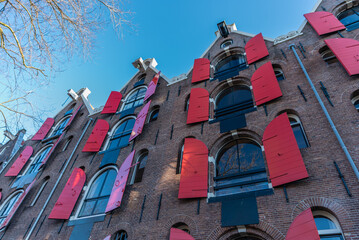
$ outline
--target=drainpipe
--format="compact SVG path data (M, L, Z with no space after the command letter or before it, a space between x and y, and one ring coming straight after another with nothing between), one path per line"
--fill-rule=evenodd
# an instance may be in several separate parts
M296 54L295 45L293 44L289 46L291 47L290 48L293 52L303 71L314 93L316 98L318 101L326 117L329 122L332 129L337 139L347 158L359 182L359 173L358 169L355 164L343 141L334 124L330 116L321 99L312 82L304 66L297 53Z
M70 156L67 160L56 182L47 199L45 203L42 208L38 214L36 219L34 223L28 233L25 239L25 240L29 240L30 237L36 226L36 225L40 219L40 218L43 213L56 189L66 170L68 165L69 165L70 161L72 158L78 147L78 146L82 140L82 139L90 124L93 120L94 119L90 118L78 141Z

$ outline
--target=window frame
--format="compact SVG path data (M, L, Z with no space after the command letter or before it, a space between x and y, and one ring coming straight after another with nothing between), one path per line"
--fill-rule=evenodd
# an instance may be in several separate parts
M110 239L114 240L127 240L128 238L128 233L124 230L120 230L116 232L113 236L114 237ZM122 238L122 235L124 232L125 234L124 238ZM119 237L118 234L121 234Z
M213 80L220 79L220 81L224 81L226 79L232 78L240 74L239 73L239 72L248 68L249 66L246 58L244 54L245 53L235 52L229 55L225 54L218 62L216 62L214 69L214 75ZM224 69L219 71L218 66L219 64L223 62L227 59L231 57L233 58L233 57L237 55L240 56L237 60L238 60L238 64L229 68ZM232 75L232 72L238 73L230 77L225 76L228 75ZM222 67L232 61L234 60L232 59L233 60L229 61L225 64L224 63ZM240 59L244 61L240 62ZM222 80L223 77L227 77L223 79Z
M305 131L302 123L300 119L297 115L293 114L289 114L287 115L290 123L290 125L293 131L293 126L298 125L299 125L301 131L304 139L307 146L306 147L302 147L302 148L298 145L299 149L306 149L306 148L310 147L310 144ZM290 122L290 118L294 119L295 121L296 119L296 123L292 123ZM297 145L298 143L297 139L296 138ZM294 130L293 133L294 135Z
M124 100L123 101L122 106L121 104L120 112L123 111L128 110L134 108L136 108L142 105L143 105L144 101L143 101L141 105L133 106L130 108L124 109L128 102L128 100L132 94L136 93L135 92L140 90L141 89L146 89L145 93L147 90L147 86L143 85L139 85L141 86L136 87L133 89L128 93L127 94ZM133 103L139 100L138 98L137 100L137 95L134 101L131 102ZM143 98L144 100L145 95L144 93L142 100Z
M155 107L154 110L153 108L149 115L147 122L148 123L156 121L158 118L159 113L160 109L159 107ZM152 119L153 114L156 112L157 110L157 117L154 119Z
M31 157L29 163L28 163L26 168L23 171L21 175L18 175L18 177L19 177L34 173L34 171L30 173L28 173L28 172L30 168L34 163L39 156L48 149L49 149L45 156L50 152L54 144L48 144L43 147L37 152L35 156ZM38 170L39 171L40 167Z
M5 219L6 219L8 215L14 207L15 204L21 196L23 193L24 195L24 191L23 189L19 189L10 194L6 199L0 206L0 212L2 211L5 205L15 197L17 197L15 201L13 202L12 206L8 212L9 213L5 216L0 216L0 223L1 225ZM0 232L4 230L6 228L4 228L0 230ZM4 220L2 220L3 218Z
M355 30L359 28L359 11L355 10L353 9L357 7L358 9L359 10L358 4L357 6L353 6L342 11L336 15L336 18L345 26L347 31L349 32ZM351 15L357 15L357 16L356 20L358 21L352 22L346 25L341 21L342 19L340 19L340 15L346 12L349 12L347 11L352 11L354 14ZM351 30L350 25L353 25L356 24L358 25L358 27L352 29ZM350 30L348 30L348 25L349 27ZM342 18L344 19L346 18Z
M50 178L46 178L48 179L45 179L40 188L36 194L33 200L30 205L30 207L33 207L35 205L39 198L46 186Z
M351 100L351 101L357 111L359 112L359 105L358 108L355 106L355 103L359 101L359 94L355 95Z
M325 45L326 46L324 46L318 50L318 52L321 56L321 57L326 64L328 65L338 62L338 60L334 53L333 53L329 47ZM331 54L331 56L327 57L324 56L327 54Z
M136 166L135 164L133 172L130 183L132 186L133 184L142 182L143 176L144 171L147 164L149 154L148 150L143 150L138 156L136 159ZM136 177L140 168L141 162L140 161L144 158L141 158L145 156L147 157L146 163L144 168L143 166L143 172L141 178L141 180L136 182Z
M52 127L51 131L47 138L52 138L58 136L59 136L63 133L64 129L66 126L72 115L73 114L68 114L70 115L67 115L60 119L54 127ZM67 121L62 129L61 133L59 134L54 135L54 133L58 131L60 127L60 125L66 121L67 119Z
M230 47L233 43L234 42L233 39L228 39L224 41L223 41L220 46L220 48L225 50L229 49L229 45ZM224 45L228 43L230 42L230 44L226 46Z
M335 235L341 235L341 238L344 240L344 235L339 222L334 216L326 211L320 210L313 210L312 212L314 220L316 216L320 216L324 217L328 219L334 223L336 227L336 229L320 230L317 229L320 237L325 237Z
M87 216L79 217L80 212L88 194L90 189L92 185L99 176L108 170L113 169L118 173L118 169L117 166L113 165L109 165L98 171L96 173L91 179L87 185L83 187L83 193L79 204L73 216L70 217L70 220L74 220L90 218L101 216L105 216L106 214L107 213L103 213L92 215Z
M276 78L278 82L281 81L285 80L286 79L282 68L277 64L272 64L273 70L275 74ZM280 77L282 77L282 79L277 79ZM280 73L278 73L276 75L276 71Z

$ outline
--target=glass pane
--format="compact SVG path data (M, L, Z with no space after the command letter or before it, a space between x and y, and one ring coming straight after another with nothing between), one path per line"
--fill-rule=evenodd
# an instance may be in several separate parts
M238 145L239 156L240 162L240 171L243 172L247 172L245 171L260 169L265 167L261 148L258 146L254 144L248 143L243 143Z
M109 197L105 197L107 198L102 198L98 200L97 201L96 207L94 209L94 213L93 211L94 216L96 214L104 213L109 199Z
M117 173L114 169L110 169L109 171L108 169L108 174L102 189L100 196L109 196L111 193Z
M154 110L156 111L153 111L150 117L150 122L157 120L159 112L159 110Z
M300 149L305 148L309 147L308 146L307 142L305 138L304 133L300 125L299 124L297 125L292 125L292 128L297 142L298 146Z
M114 149L118 147L119 145L119 141L122 139L118 138L117 139L111 140L110 141L108 148L109 149Z
M221 72L229 70L234 67L238 66L241 63L243 63L243 56L238 54L234 55L232 55L224 59L217 64L216 68L216 72Z
M335 226L334 222L327 218L322 216L318 216L314 218L316 225L318 230L322 230L337 229L336 224Z
M129 142L130 134L123 136L120 141L119 146L125 146L129 144Z
M115 132L114 135L116 135L121 134L124 130L126 126L127 121L126 121L119 126L118 127Z
M136 98L138 91L139 90L136 91L130 95L126 101L127 102L132 101Z
M238 173L239 171L239 162L237 156L237 147L238 146L234 145L230 147L229 148L229 149L224 152L219 161L217 165L217 175L220 176L224 176L230 174Z
M320 236L320 239L323 240L343 240L343 237L340 235L332 235L330 236Z
M125 130L127 131L130 130L131 132L135 123L135 119L130 119L128 120L127 121L127 122Z
M139 168L144 168L146 166L148 155L146 154L144 154L140 157L139 162L140 160Z
M93 183L90 188L90 189L86 197L86 199L98 197L102 188L104 182L107 174L107 170L106 172L102 173Z
M134 103L133 107L135 107L139 106L143 104L143 99L139 99L141 100L136 100Z
M19 193L17 194L10 199L2 208L0 212L0 216L7 216L9 212L10 212L13 207L15 203L18 199L22 193Z
M359 112L359 100L358 100L354 102L355 109L356 108Z
M235 86L230 88L223 91L219 97L216 103L216 109L220 109L228 107L250 101L252 101L252 96L250 90L239 86Z
M90 201L85 201L84 204L83 204L79 214L79 217L87 216L92 215L92 212L95 206L96 200L92 200Z

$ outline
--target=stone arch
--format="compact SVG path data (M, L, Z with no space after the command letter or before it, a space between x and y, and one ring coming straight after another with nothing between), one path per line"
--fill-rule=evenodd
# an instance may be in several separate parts
M177 214L169 219L164 225L164 233L162 237L165 239L166 237L169 233L171 227L175 224L181 222L186 224L189 228L192 236L195 238L198 233L198 228L196 223L190 216L183 214Z
M129 240L130 239L134 239L134 231L132 226L131 223L127 222L116 222L116 225L113 226L106 231L105 230L106 234L105 236L111 235L112 236L117 232L121 230L123 230L127 232Z

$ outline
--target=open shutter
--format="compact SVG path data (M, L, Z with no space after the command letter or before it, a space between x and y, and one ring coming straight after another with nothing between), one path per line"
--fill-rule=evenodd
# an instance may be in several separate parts
M23 167L31 156L33 152L33 148L30 146L26 146L24 150L22 152L18 157L11 167L7 172L5 175L6 176L17 176Z
M192 88L190 94L187 119L187 124L190 124L200 122L207 121L209 117L209 94L207 90L202 88Z
M265 44L265 42L263 38L262 33L260 33L252 38L246 43L245 48L246 55L248 64L254 63L255 62L262 58L263 58L269 55L269 53Z
M54 123L54 119L52 118L47 118L41 127L38 131L32 138L31 140L43 140L49 131L52 127Z
M154 94L156 89L157 85L160 75L161 71L159 71L154 77L150 83L149 84L147 90L145 94L144 101L145 101Z
M98 152L100 149L104 140L105 139L109 129L109 124L106 120L100 119L98 119L93 130L92 130L91 134L88 139L82 151L83 152Z
M184 231L180 229L175 228L171 228L170 233L170 240L195 240L191 235Z
M129 140L129 142L142 133L143 127L145 123L146 118L148 113L151 102L151 99L141 110L138 114L132 131Z
M210 62L208 59L204 58L198 58L200 59L195 59L193 68L192 77L192 83L194 83L206 80L210 78Z
M292 223L287 233L285 240L301 240L305 239L310 240L320 240L320 239L312 213L310 208L309 208L297 216Z
M108 203L105 211L106 213L120 207L122 199L125 189L132 162L134 157L135 151L135 150L130 153L130 154L125 160L122 164L120 168L116 177Z
M110 240L111 239L111 235L109 235L107 236L102 240Z
M189 138L185 139L183 154L181 173L179 190L178 199L190 198L194 198L207 197L208 165L208 149L205 144L201 141L197 139Z
M13 207L5 219L0 226L0 230L4 228L8 225L16 211L23 201L28 193L31 189L36 180L33 180L32 182L21 195L17 200L14 205Z
M116 91L112 91L101 113L102 114L112 113L116 113L119 105L121 101L122 97L122 95L121 93Z
M318 11L320 12L315 12L304 14L305 17L317 33L319 35L321 35L341 30L346 29L346 28L332 13L323 11Z
M282 96L282 93L278 82L273 69L272 64L271 62L267 62L256 70L252 76L251 79L252 86L253 90L253 94L255 99L256 105L258 106L265 103Z
M330 39L324 40L327 45L339 60L350 76L352 75L359 74L359 41L353 39L343 38L336 38L334 39Z
M264 146L265 154L269 171L270 178L274 187L309 177L303 161L301 154L288 118L287 113L283 113L270 122L264 132L262 141Z
M75 205L84 185L86 180L86 176L84 171L79 168L75 168L72 173L54 206L49 216L49 219L69 219Z
M68 129L70 125L80 110L82 106L81 104L72 114L72 115L66 125L64 129Z

